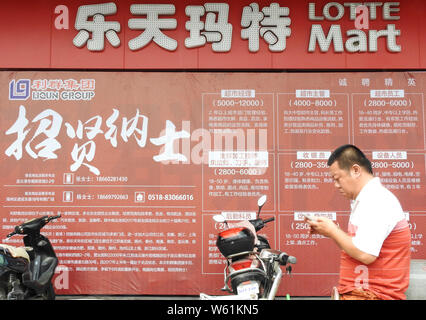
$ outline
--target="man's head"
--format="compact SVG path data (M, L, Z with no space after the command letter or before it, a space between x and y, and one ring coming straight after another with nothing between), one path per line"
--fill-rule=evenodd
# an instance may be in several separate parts
M366 157L360 149L353 145L344 145L336 149L329 158L327 163L329 167L331 176L333 178L335 187L346 197L352 200L354 200L364 185L373 177L373 173L371 163Z

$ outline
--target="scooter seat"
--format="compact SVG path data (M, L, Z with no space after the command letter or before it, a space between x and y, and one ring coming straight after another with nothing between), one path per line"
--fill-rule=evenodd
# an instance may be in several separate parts
M4 244L0 244L0 248L5 248L9 252L12 257L17 258L19 257L24 258L29 261L30 261L30 258L25 248L23 247L16 247Z

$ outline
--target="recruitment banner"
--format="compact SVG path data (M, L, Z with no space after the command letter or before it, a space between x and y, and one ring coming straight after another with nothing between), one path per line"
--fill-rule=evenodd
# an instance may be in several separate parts
M326 296L338 279L340 251L333 241L318 235L310 235L302 214L307 212L329 217L346 230L350 212L349 202L336 192L328 172L327 160L331 152L342 144L353 143L360 147L372 161L374 173L400 200L412 231L412 259L425 259L426 208L425 203L425 110L426 72L316 73L67 72L63 71L1 71L0 76L1 140L1 223L0 236L3 242L17 246L22 244L22 236L4 239L14 226L34 217L61 214L61 218L41 230L51 240L60 261L53 283L58 294L195 295L201 293L222 294L224 259L216 247L216 236L223 226L214 222L213 215L223 213L235 220L248 219L257 209L257 198L267 194L267 202L262 211L263 218L275 217L275 221L261 231L274 247L298 258L291 275L283 278L278 295Z

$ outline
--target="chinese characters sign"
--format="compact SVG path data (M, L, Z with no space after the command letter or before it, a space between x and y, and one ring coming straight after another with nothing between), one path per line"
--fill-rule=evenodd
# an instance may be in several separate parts
M241 39L248 40L249 52L257 52L259 48L259 37L263 38L269 45L269 50L275 52L285 51L286 45L286 39L291 33L291 20L289 16L290 11L288 7L282 7L277 3L272 3L260 10L258 3L253 2L248 6L243 7L241 17ZM228 3L207 3L202 6L189 5L185 7L185 14L190 18L184 25L190 36L185 39L185 47L193 48L205 45L206 41L212 43L212 50L216 52L230 52L232 39L232 25L228 22L229 8ZM134 15L147 17L129 19L128 27L133 30L143 30L142 34L127 43L131 50L141 49L152 41L166 50L173 51L177 48L177 41L164 34L162 30L177 29L177 19L160 19L160 15L173 15L177 11L174 4L134 4L130 6L130 12ZM104 37L115 47L121 44L117 34L121 28L118 22L105 21L105 15L111 15L117 13L117 5L113 2L107 3L79 6L75 26L79 32L74 39L74 45L81 47L87 42L88 49L92 51L99 51L104 49ZM396 39L401 34L400 30L395 29L395 24L389 24L386 30L369 30L368 34L369 40L367 46L367 37L361 26L347 32L350 37L345 44L345 48L350 52L376 52L378 48L377 41L379 37L386 37L387 49L392 52L400 52L401 48L397 43ZM312 24L309 43L309 52L315 51L315 46L319 45L322 52L328 51L331 43L333 43L335 52L343 52L342 34L340 24L333 24L326 36L321 24ZM353 21L357 19L357 3L341 4L334 2L329 2L323 6L322 15L316 17L316 2L309 2L309 21L338 21L343 17L347 8L349 8L349 20ZM382 10L382 19L386 21L393 21L401 19L398 14L400 10L399 3L391 2L372 2L362 7L367 13L365 19L377 20L377 8ZM331 14L332 8L337 10L337 15ZM205 22L200 21L205 14ZM94 36L88 41L91 32Z

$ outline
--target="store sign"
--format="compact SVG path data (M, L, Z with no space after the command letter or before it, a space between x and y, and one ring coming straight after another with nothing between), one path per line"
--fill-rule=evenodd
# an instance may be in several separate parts
M195 48L211 44L213 52L227 52L231 50L233 25L229 23L228 18L230 7L228 3L206 3L202 5L189 5L185 7L186 22L184 22L188 35L183 44L186 48ZM275 2L260 11L257 2L243 8L241 20L241 39L248 40L250 52L257 52L259 48L259 38L264 39L269 45L269 50L276 52L285 50L287 37L291 34L289 12L288 7L281 7ZM174 51L178 46L178 42L166 34L165 30L176 30L178 23L176 18L164 18L163 16L173 16L176 12L175 4L132 4L129 9L134 18L128 19L128 28L132 30L143 30L138 37L129 40L127 44L130 50L138 50L153 42L165 50ZM73 42L76 47L81 47L87 44L87 49L91 51L100 51L104 50L105 37L114 48L121 44L118 34L122 28L119 22L106 20L108 15L117 14L117 5L113 2L101 4L79 6L75 26L79 32ZM62 7L62 11L58 10L61 16L56 19L63 19L64 12Z
M321 52L327 52L333 43L334 52L343 52L344 48L349 52L378 52L378 40L381 36L386 39L386 48L391 52L401 52L401 46L397 44L397 39L401 35L401 31L396 29L395 24L387 24L386 29L380 30L370 30L364 31L359 28L363 28L364 24L360 24L358 20L364 20L366 29L368 29L369 20L373 21L377 19L377 11L382 9L382 19L385 21L393 21L401 19L398 14L400 10L399 6L399 2L369 2L362 4L350 2L346 2L342 4L335 2L330 2L323 5L322 14L317 15L316 3L309 3L309 20L314 21L321 21L323 20L337 22L342 19L347 10L348 12L350 21L357 21L358 24L354 23L358 28L347 30L346 34L348 38L343 47L343 38L340 24L332 24L327 35L325 33L321 24L313 24L311 29L309 45L309 52L314 52L317 44L319 45ZM337 12L334 16L331 12L332 8Z
M287 40L291 35L291 17L289 8L276 3L261 7L258 3L254 2L242 8L241 19L238 26L232 25L228 19L230 7L229 3L206 3L202 5L187 5L185 9L186 21L174 19L177 7L173 4L134 4L130 5L131 18L127 21L127 25L130 30L141 30L140 35L127 41L128 48L133 51L142 49L152 42L164 49L170 51L176 50L179 44L177 40L167 35L167 30L176 30L179 23L184 25L188 35L182 44L187 48L195 48L204 46L209 43L213 52L227 52L231 50L232 44L233 28L239 31L240 39L247 40L249 52L259 52L259 41L264 40L268 45L268 49L272 52L281 52L285 50L287 45ZM316 2L309 2L308 17L310 21L330 21L337 22L342 19L348 10L349 19L359 28L351 29L346 31L347 39L344 47L342 33L340 24L333 24L327 34L321 24L312 24L308 48L308 52L314 52L317 44L322 52L328 51L332 43L335 52L341 52L345 49L349 52L374 52L378 50L377 42L380 37L386 38L387 48L390 52L400 52L402 47L397 44L397 39L401 32L395 28L395 24L388 24L385 30L371 30L367 32L360 30L369 20L376 21L378 11L382 10L382 20L387 21L399 20L399 2L369 2L363 5L359 3L347 2L340 4L336 2L329 2L323 6L321 14L317 13ZM86 46L89 51L102 51L105 47L106 40L115 48L121 45L119 34L122 28L120 22L112 20L109 16L117 14L117 4L113 2L79 6L75 22L75 28L78 32L72 43L79 48ZM68 21L68 9L63 5L59 5L54 12L59 14L56 18L56 29L62 29L64 24L59 21ZM360 24L360 20L365 21Z

